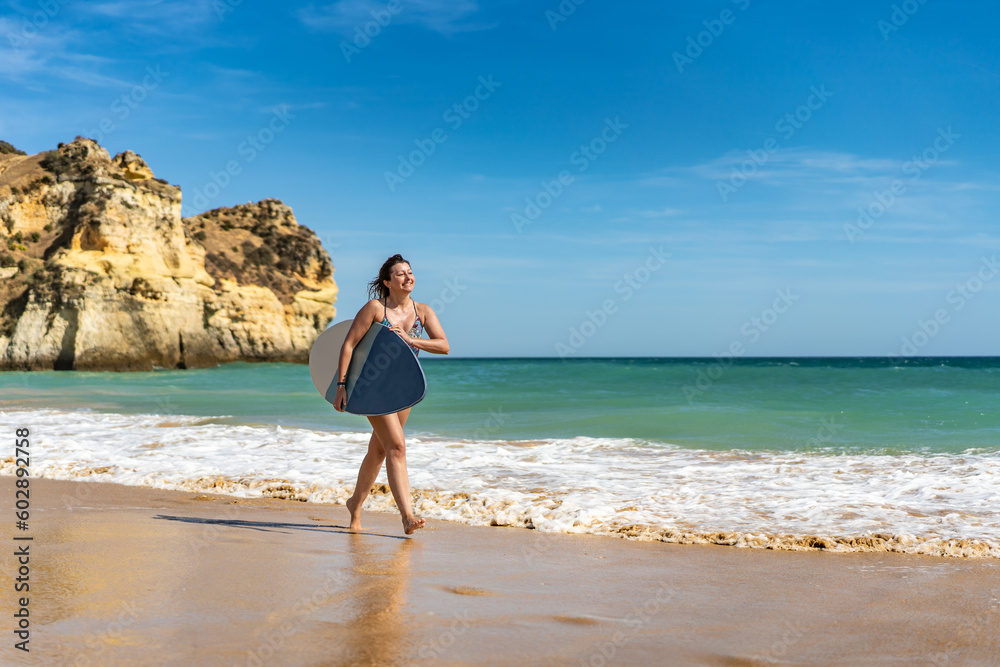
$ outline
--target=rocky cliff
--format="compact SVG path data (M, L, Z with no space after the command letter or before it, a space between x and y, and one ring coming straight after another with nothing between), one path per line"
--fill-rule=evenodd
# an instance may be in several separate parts
M181 190L156 177L142 158L128 150L113 158L93 140L80 138L55 150L30 156L14 151L0 152L0 370L72 369L83 370L140 370L200 367L236 360L306 362L311 344L333 318L337 291L330 259L313 232L297 223L290 208L277 200L213 210L192 218L181 219Z

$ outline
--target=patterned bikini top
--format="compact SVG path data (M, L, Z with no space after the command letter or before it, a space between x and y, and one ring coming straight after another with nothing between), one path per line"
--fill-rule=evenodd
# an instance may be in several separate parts
M415 338L421 337L423 330L422 324L416 310L415 302L413 302L415 318L414 324L408 333L410 337ZM389 327L393 326L387 317L387 307L384 301L384 316L381 324ZM419 349L414 348L414 353L419 356Z

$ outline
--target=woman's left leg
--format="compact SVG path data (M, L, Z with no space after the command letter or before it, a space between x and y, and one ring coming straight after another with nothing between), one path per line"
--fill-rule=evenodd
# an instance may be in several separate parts
M425 525L424 520L414 516L412 506L406 461L405 442L402 425L396 415L391 415L367 417L386 454L385 460L389 487L401 515L405 534L411 534Z

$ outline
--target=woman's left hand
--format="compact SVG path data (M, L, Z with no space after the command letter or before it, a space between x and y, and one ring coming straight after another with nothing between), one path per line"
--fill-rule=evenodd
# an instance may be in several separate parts
M398 335L402 337L411 347L416 347L412 342L417 339L410 336L408 332L403 330L400 325L394 325L389 328Z

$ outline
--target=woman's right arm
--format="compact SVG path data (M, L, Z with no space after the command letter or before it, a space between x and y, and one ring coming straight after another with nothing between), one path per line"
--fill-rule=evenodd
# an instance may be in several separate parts
M346 382L349 364L354 348L363 337L375 320L378 302L373 299L360 309L353 321L341 349L338 361L337 383ZM344 411L347 399L345 386L338 384L334 402L335 409L342 412Z

